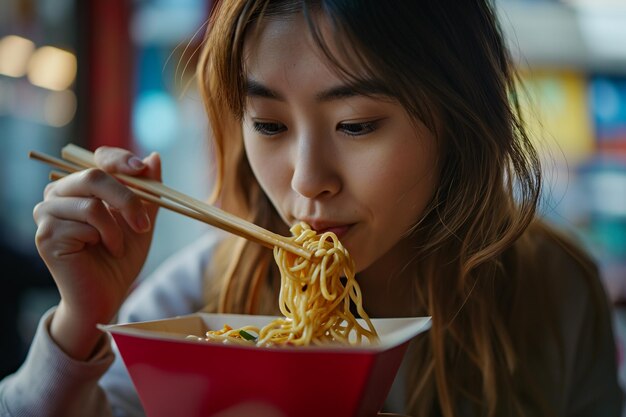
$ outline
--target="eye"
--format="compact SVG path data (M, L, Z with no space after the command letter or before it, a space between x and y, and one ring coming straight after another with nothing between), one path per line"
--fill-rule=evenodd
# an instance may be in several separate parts
M287 130L286 126L282 123L274 122L254 121L253 126L254 130L263 135L270 136L276 135L283 132Z
M347 135L352 136L360 136L368 134L374 132L379 126L382 120L383 119L373 120L360 122L350 123L340 123L337 125L337 129Z

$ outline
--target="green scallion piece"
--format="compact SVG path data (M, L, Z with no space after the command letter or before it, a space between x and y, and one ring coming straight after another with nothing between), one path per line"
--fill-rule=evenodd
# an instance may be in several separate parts
M256 341L257 339L258 338L254 336L244 330L240 330L239 333L245 340L252 341Z

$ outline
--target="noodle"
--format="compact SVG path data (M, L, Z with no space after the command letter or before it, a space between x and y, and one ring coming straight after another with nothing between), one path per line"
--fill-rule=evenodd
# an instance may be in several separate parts
M281 273L281 286L279 298L279 308L284 317L277 319L260 329L250 325L236 330L226 326L220 330L206 332L206 340L248 344L255 343L259 346L286 345L317 345L330 343L353 344L361 344L366 340L370 343L377 342L378 336L368 316L362 308L362 295L354 274L354 264L347 251L333 232L325 232L319 235L305 223L301 222L291 228L293 241L314 254L311 260L297 256L277 247L274 250L274 257ZM351 304L355 305L357 314L364 320L366 327L360 324L350 310Z

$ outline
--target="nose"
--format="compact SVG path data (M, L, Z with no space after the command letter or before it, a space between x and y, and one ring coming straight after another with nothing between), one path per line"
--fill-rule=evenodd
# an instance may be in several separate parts
M297 142L298 143L291 182L292 189L302 196L310 199L325 198L334 195L340 191L342 186L342 182L340 172L338 165L338 156L336 150L329 141L319 137L314 137L309 135L300 137Z

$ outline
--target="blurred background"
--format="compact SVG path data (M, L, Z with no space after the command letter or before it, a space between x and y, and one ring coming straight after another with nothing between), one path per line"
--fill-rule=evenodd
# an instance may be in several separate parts
M122 146L144 156L155 149L163 155L164 182L202 200L209 195L212 173L208 140L209 132L194 77L197 54L211 0L53 0L0 0L0 241L2 245L0 296L0 353L0 378L20 365L40 315L58 301L58 295L35 249L32 210L48 181L49 168L27 158L29 149L56 155L69 142L92 149L102 145ZM622 306L626 301L626 0L496 0L496 7L510 47L523 77L520 92L530 130L536 139L548 169L542 216L578 237L598 261L607 291L616 308L615 322L622 381L626 381L626 369L621 354L626 334L626 315ZM157 221L155 239L142 278L166 257L205 231L205 225L162 210Z
M72 143L91 149L104 145L124 147L144 156L155 150L163 155L164 182L202 200L210 195L212 177L206 117L193 79L199 46L210 7L210 0L98 0L88 1L66 0L0 0L0 235L2 267L0 287L0 378L16 369L21 364L41 314L58 302L58 293L34 246L35 226L32 217L33 207L41 200L43 190L48 181L49 167L28 158L28 151L35 150L57 156L64 145ZM208 226L162 209L157 220L154 242L142 277L178 248L199 236Z

